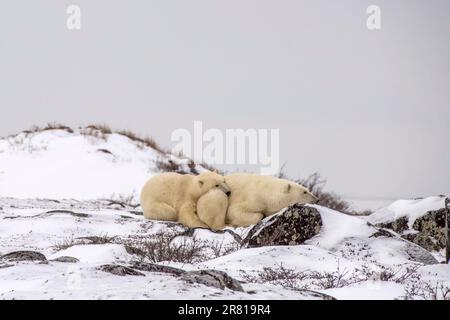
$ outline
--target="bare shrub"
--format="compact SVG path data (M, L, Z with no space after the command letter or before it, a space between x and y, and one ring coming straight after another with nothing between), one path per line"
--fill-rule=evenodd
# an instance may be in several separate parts
M160 232L145 238L130 239L123 241L128 252L137 256L140 261L148 260L153 263L164 261L169 261L185 263L191 263L198 262L203 260L203 254L202 252L205 246L194 237L193 237L188 240L184 238L180 241L174 242L173 240L179 235L175 233Z
M450 300L450 288L439 282L434 285L426 282L413 282L407 285L404 290L404 294L401 298L405 300Z
M77 245L103 244L114 243L116 243L116 237L110 237L106 235L100 235L98 236L89 236L83 237L73 238L73 236L66 238L60 241L55 243L52 247L57 251L64 250L70 247Z
M301 290L309 288L307 284L301 284L301 280L302 281L310 277L310 273L306 272L298 272L294 270L296 269L285 268L281 263L278 267L274 268L265 267L255 276L248 273L244 271L241 272L241 275L246 282L261 283L270 283L275 285L279 285L285 288L296 290Z
M75 132L71 128L60 123L54 122L49 122L51 123L47 123L47 125L43 127L36 126L32 126L30 129L23 131L26 134L34 133L52 130L63 130L67 132L71 133Z
M108 134L112 134L112 130L108 125L104 124L91 124L87 126L86 125L86 129L94 130L99 131L105 135Z
M98 129L96 125L90 125L88 126L80 129L80 133L85 136L87 136L99 139L106 140L106 134L108 133L104 133L101 129Z
M177 163L172 160L160 159L159 159L155 161L155 164L158 171L165 172L171 172L182 173L186 173L181 170L181 168L180 164Z
M322 178L319 173L314 173L306 178L293 180L309 189L310 191L320 199L319 204L322 206L327 207L334 210L349 214L352 213L350 209L350 204L346 201L336 194L332 192L324 191L324 188L326 184L326 179ZM278 178L289 179L283 171L283 167L278 174Z
M225 245L223 240L221 241L210 241L205 244L205 246L211 250L213 254L213 258L217 258L222 256L227 255L240 249L241 249L242 245L238 242L233 242Z
M115 194L111 195L109 199L104 199L109 202L108 203L109 206L116 205L118 205L123 208L131 207L132 208L136 208L140 205L139 204L136 199L137 199L136 193L132 191L132 193L128 195L120 194Z
M22 131L26 134L34 133L42 131L42 128L36 125L35 125L31 127L28 130Z
M123 135L133 141L138 143L143 147L148 147L153 149L157 151L162 154L166 154L169 152L165 150L160 146L159 146L153 138L147 137L142 138L133 132L129 130L121 130L116 133Z
M66 131L70 133L71 133L75 132L69 127L62 124L55 122L51 122L53 123L49 123L43 128L44 132L46 130L62 130Z
M195 162L191 159L188 164L188 167L191 173L195 175L198 175L199 174L196 168L196 166Z
M336 270L332 272L304 271L297 271L294 269L286 268L281 264L274 268L265 267L254 275L241 270L241 275L244 280L248 282L259 283L269 283L293 290L302 290L306 289L319 290L323 290L335 288L340 288L367 281L388 281L403 284L405 288L404 294L401 298L410 300L415 299L450 299L450 289L442 283L438 283L434 285L421 280L421 276L417 271L420 266L414 266L395 270L377 264L375 269L365 265L350 272L337 266Z
M53 244L52 248L58 251L67 249L68 248L78 244L76 240L72 237L68 238L66 238Z

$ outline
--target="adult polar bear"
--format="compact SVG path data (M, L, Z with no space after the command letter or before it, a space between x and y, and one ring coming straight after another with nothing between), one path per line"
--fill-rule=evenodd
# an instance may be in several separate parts
M226 224L238 227L246 226L258 223L263 217L271 215L290 205L297 203L317 203L319 199L306 188L297 183L284 179L254 174L238 173L226 176L225 180L231 191L231 193L228 198L223 192L211 191L203 195L199 200L197 204L197 212L200 219L214 229L222 229Z
M197 176L185 174L185 175L174 173L165 173L152 177L144 186L141 192L141 204L145 217L151 219L170 221L177 221L191 228L198 227L208 228L207 224L200 220L197 214L197 203L199 198L204 194L211 190L219 190L223 194L229 194L230 190L225 181L224 177L214 172L206 171Z

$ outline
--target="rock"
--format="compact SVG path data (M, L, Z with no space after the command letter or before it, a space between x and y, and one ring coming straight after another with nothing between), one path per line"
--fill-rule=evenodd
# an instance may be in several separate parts
M226 288L236 291L244 291L241 285L238 281L231 277L223 271L211 270L202 270L198 271L188 271L182 274L179 278L189 283L196 283L205 285L211 287L217 288L222 290Z
M120 265L107 264L99 267L98 269L105 272L120 276L130 275L137 276L144 276L146 275L129 267Z
M0 260L17 261L47 261L46 256L41 253L34 251L16 251L0 256Z
M387 230L383 229L380 228L380 229L369 237L370 238L375 237L373 238L383 237L390 238L394 236L392 233Z
M249 247L271 246L278 245L298 245L318 234L321 230L322 222L319 211L315 208L298 204L289 207L282 213L271 216L264 219L252 228L245 239L243 240L243 244Z
M298 290L304 293L307 299L313 299L330 300L337 300L335 297L316 291L304 289L300 290Z
M138 270L152 272L158 272L171 274L178 275L182 275L180 274L187 272L184 270L168 266L161 265L150 263L141 262L137 262L131 265L131 267Z
M446 244L445 227L445 208L434 211L430 211L421 217L416 219L413 224L410 230L408 226L408 221L406 217L402 217L391 222L376 224L377 227L390 229L399 234L405 239L416 244L429 251L438 251L444 248Z
M46 214L63 213L71 215L76 217L85 218L90 217L90 215L85 213L81 213L75 212L68 210L49 210L51 211L47 211Z
M143 211L129 210L131 211L127 211L130 213L136 215L143 216Z
M391 222L383 223L376 224L377 227L389 229L393 230L395 232L400 234L406 230L408 230L408 220L406 217L402 217L400 218L395 220Z
M2 263L0 263L0 269L11 267L14 266L12 264Z
M178 235L176 236L180 236L193 237L195 236L197 230L205 230L212 233L219 234L224 234L226 233L231 235L237 243L242 243L242 239L240 235L239 235L235 232L229 229L217 230L202 228L198 227L200 228L189 228L184 231Z
M420 246L416 244L409 242L405 240L406 244L407 242L406 248L406 252L408 255L410 259L409 260L422 263L426 265L438 264L439 263L433 255L429 252Z
M427 214L415 220L413 225L413 229L419 231L415 236L409 235L411 241L430 251L439 250L445 248L446 244L445 227L445 208L441 208L443 209L428 212Z
M68 256L62 256L51 260L50 261L62 262L69 263L75 263L80 261L76 258Z

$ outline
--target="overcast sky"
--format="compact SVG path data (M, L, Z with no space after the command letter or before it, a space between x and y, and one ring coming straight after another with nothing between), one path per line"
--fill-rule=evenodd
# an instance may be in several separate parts
M316 171L328 179L327 188L346 196L368 198L398 198L450 193L450 0L346 1L225 0L87 1L2 0L0 4L0 137L55 120L74 126L98 122L152 136L164 146L171 147L170 134L177 128L193 129L193 120L202 120L205 128L280 128L281 163L286 162L286 170L292 177L305 176ZM66 27L66 7L75 3L81 7L81 31L69 31ZM366 9L371 3L380 6L382 23L380 31L369 31L366 26Z

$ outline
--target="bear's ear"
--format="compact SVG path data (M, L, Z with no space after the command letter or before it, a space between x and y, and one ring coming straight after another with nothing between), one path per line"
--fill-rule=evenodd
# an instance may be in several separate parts
M289 193L291 190L291 185L289 182L284 188L284 193Z

